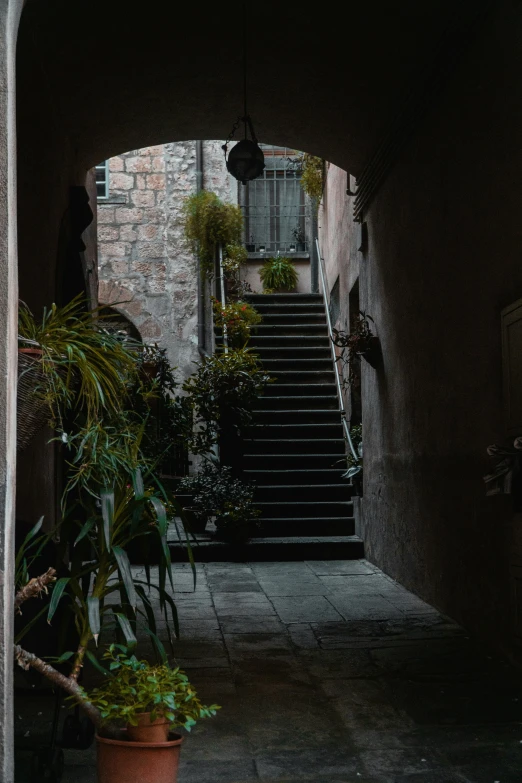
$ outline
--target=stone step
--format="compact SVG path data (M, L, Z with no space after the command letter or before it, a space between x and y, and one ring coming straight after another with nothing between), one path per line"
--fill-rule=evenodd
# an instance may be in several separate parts
M326 345L319 345L277 346L257 345L252 347L252 352L258 355L263 363L267 359L276 359L280 361L305 360L313 360L321 359L332 362L330 346Z
M323 501L325 500L304 502L296 501L262 501L256 500L256 507L261 509L261 516L265 518L283 518L308 517L319 520L319 518L332 517L353 517L353 504L350 500L344 501Z
M329 345L328 337L324 335L315 335L299 333L283 335L283 334L266 335L253 333L250 338L249 345L255 352L260 352L265 349L270 347L279 348L314 348L318 347L330 350Z
M294 423L278 424L260 423L249 425L244 428L244 437L246 441L252 439L259 440L267 438L273 440L280 438L311 439L319 438L320 439L339 438L343 437L343 431L341 421L337 423L330 422L324 423Z
M287 409L280 408L273 410L267 410L257 409L252 411L254 423L259 425L272 424L288 424L293 423L300 424L325 423L340 423L340 414L338 409L312 408L297 407L292 409L286 408Z
M280 378L283 372L319 371L334 373L332 358L327 356L319 358L298 358L294 356L280 356L276 358L272 357L266 357L262 358L262 365L272 377Z
M291 385L295 388L306 390L309 387L314 387L319 384L330 384L336 387L335 382L335 376L333 368L325 370L287 370L274 366L274 373L275 381L266 388L271 388L275 385L280 384Z
M258 520L260 524L257 535L262 536L328 536L335 535L352 536L355 531L355 523L353 518L344 516L335 516L318 518L300 516L298 517L259 517Z
M255 453L253 454L248 452L243 454L244 470L265 470L269 469L280 470L297 470L301 468L305 470L329 469L342 470L346 470L347 465L345 455L338 453L313 453L291 454L267 453ZM249 444L245 444L247 448Z
M336 468L312 468L308 469L300 467L292 468L292 459L293 455L289 455L289 468L277 469L249 468L243 471L245 480L255 482L258 486L275 485L286 485L306 487L320 485L342 484L351 496L351 486L347 480L341 478L346 469L345 461Z
M316 560L356 560L364 557L363 541L356 535L322 536L316 532L309 536L300 534L285 536L256 536L245 544L232 546L214 539L207 534L197 535L191 547L195 562L275 562ZM187 544L172 541L169 545L172 562L188 562ZM139 556L132 563L139 565L143 564ZM296 520L296 529L299 529L301 520Z
M312 409L334 409L338 414L339 410L338 399L336 395L312 395L312 394L297 396L289 394L280 396L270 395L258 398L256 404L259 410L266 412L270 410L278 411L280 409L304 409L308 411Z
M279 379L274 383L268 384L263 393L262 399L269 397L294 397L298 390L303 397L312 398L320 397L323 398L334 396L338 406L336 391L337 392L335 383L323 383L305 384L297 386L293 383L279 383Z
M262 315L263 320L259 326L278 327L282 329L289 327L310 326L319 326L326 330L327 325L326 316L323 312L318 311L310 312L296 312L284 313L277 311L272 311L267 309Z
M345 454L345 442L343 438L318 439L305 439L299 440L288 438L274 439L244 440L244 444L249 456L255 456L261 453L276 453L281 456L287 455L290 458L296 455L300 456L304 453L319 454L328 454L341 456Z
M304 335L319 336L328 341L328 335L326 323L287 323L285 324L268 322L264 322L251 328L252 337L260 337L280 336L289 337L293 335Z
M262 293L260 294L248 294L246 299L257 308L259 304L266 304L277 305L289 303L299 305L305 305L307 309L311 305L319 304L323 305L324 301L322 294L302 293L282 293L266 294Z
M307 314L319 314L324 317L325 310L322 302L307 304L305 309L302 303L285 302L278 303L256 302L252 302L257 310L264 318L266 314L274 315L287 314L299 314L303 312Z
M347 502L351 497L348 481L343 484L339 483L331 484L324 483L316 484L280 484L274 483L257 485L255 490L254 501L262 500L266 498L271 502L291 502L330 503L338 501ZM267 475L264 480L273 480Z

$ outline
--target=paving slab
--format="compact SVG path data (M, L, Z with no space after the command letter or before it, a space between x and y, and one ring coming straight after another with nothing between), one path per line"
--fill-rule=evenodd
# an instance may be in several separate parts
M174 566L181 639L174 642L176 659L187 671L203 702L221 704L217 717L201 723L184 739L178 783L299 783L496 783L522 783L522 693L519 674L468 636L462 628L386 576L367 561L314 561L281 563L198 563L196 590L189 565L180 563ZM17 783L28 783L32 746L48 742L53 704L51 689L34 690L24 685L16 694ZM82 751L66 750L63 783L95 783L95 748ZM160 638L166 639L168 630L152 590ZM150 640L139 637L139 655L150 655ZM144 569L132 567L144 577ZM157 568L150 577L157 580Z

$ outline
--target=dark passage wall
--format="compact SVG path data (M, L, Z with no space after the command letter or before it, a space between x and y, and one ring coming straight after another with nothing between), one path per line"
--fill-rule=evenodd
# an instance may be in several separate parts
M464 64L392 170L366 215L369 239L368 250L361 259L361 304L374 317L385 361L379 372L363 366L365 474L363 533L369 558L398 580L499 647L514 650L513 623L514 601L509 592L512 565L521 562L516 542L522 520L512 515L509 497L486 498L482 477L488 470L487 445L505 440L502 383L500 310L522 296L522 59L520 14L505 12L476 42Z

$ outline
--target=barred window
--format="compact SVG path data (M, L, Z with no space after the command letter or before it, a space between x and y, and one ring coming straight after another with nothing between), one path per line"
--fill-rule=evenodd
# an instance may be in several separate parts
M239 185L239 201L245 217L245 243L249 252L309 252L309 241L307 235L307 217L309 217L309 207L300 183L300 170L295 161L297 154L294 150L268 145L261 145L265 156L265 170L260 177L244 185Z
M96 165L95 169L96 175L96 182L97 196L98 200L103 200L109 198L109 173L108 160Z

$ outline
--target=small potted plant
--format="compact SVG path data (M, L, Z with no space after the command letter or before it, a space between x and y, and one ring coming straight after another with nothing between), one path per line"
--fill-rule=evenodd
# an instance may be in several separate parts
M101 712L102 726L97 736L97 752L98 783L176 783L182 736L171 731L181 726L189 732L199 719L215 716L219 705L203 706L185 673L178 668L170 668L167 662L152 666L146 660L140 660L122 645L112 644L104 655L109 661L110 672L101 686L84 695L86 700Z
M305 248L306 237L304 232L299 222L298 222L292 231L292 235L294 240L294 250L297 250L297 252L304 252Z
M246 243L246 249L247 253L254 253L256 248L255 239L253 234L251 234L250 237L250 243Z
M347 332L333 328L332 342L342 349L338 359L349 366L349 385L355 384L357 380L355 365L361 356L373 367L377 367L380 357L379 339L371 332L370 323L373 323L373 319L363 311L359 311L352 321L351 330Z
M259 273L263 286L264 292L290 292L296 289L298 281L298 274L296 268L291 259L278 254L265 262L259 271Z
M226 329L227 337L230 344L236 347L240 347L246 344L250 337L251 328L261 322L262 318L255 308L250 303L239 300L224 305L214 297L211 297L213 302L214 322L215 326L222 329Z

